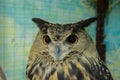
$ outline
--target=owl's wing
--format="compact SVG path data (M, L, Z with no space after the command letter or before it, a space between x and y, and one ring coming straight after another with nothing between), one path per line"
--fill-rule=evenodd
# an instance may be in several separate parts
M91 57L84 55L82 57L78 59L80 63L85 69L89 74L93 80L95 79L96 80L113 80L113 79L109 70L106 66L102 60L97 57Z

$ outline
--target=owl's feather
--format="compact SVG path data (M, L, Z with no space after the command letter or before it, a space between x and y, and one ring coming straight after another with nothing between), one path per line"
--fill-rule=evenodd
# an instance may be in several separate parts
M28 80L113 80L109 70L108 69L104 63L99 58L92 56L85 55L82 53L80 53L76 51L77 52L73 52L69 53L70 54L63 59L65 60L60 61L56 61L52 60L52 57L48 59L47 58L46 56L41 55L42 58L37 59L36 57L35 61L32 63L34 64L28 65L27 70L27 74Z

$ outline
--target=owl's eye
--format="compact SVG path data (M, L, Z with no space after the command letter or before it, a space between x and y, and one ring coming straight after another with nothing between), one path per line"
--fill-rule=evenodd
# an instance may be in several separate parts
M76 43L78 39L76 35L71 35L67 38L67 42L72 43Z
M51 41L50 37L48 35L44 35L46 36L43 36L43 43L46 44L50 43Z

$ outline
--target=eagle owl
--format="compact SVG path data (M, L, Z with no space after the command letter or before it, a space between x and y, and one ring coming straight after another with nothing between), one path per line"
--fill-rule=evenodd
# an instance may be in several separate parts
M96 18L91 18L74 23L66 24L54 24L38 18L33 18L32 21L36 23L39 29L40 29L33 44L30 52L26 69L26 74L27 80L113 80L113 79L110 72L104 63L100 60L98 56L97 51L91 39L85 30L85 27L90 26L88 25L96 20Z

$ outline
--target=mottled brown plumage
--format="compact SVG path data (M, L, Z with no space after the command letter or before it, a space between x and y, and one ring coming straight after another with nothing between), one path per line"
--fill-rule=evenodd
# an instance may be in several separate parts
M95 18L92 18L75 23L62 25L60 24L53 24L46 21L42 20L38 18L33 18L33 20L38 26L40 30L38 33L33 45L31 49L26 70L26 74L27 80L113 80L111 76L110 72L103 62L101 61L97 55L97 52L93 43L91 39L87 33L84 28L88 26L91 23L95 21Z

